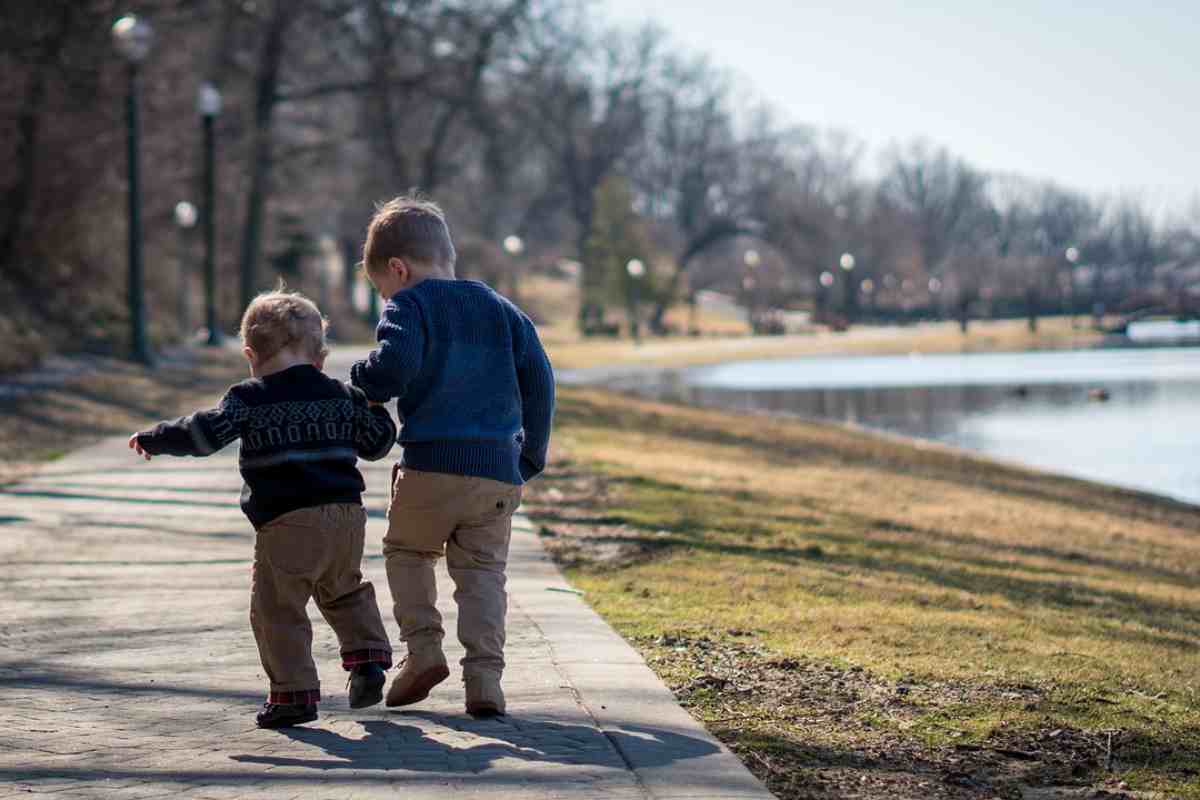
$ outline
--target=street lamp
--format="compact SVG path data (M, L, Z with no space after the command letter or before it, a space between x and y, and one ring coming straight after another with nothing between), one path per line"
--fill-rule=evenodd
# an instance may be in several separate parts
M745 268L742 280L742 287L745 294L745 303L752 330L757 334L757 320L756 297L754 291L757 285L757 281L754 274L762 260L759 252L754 249L747 249L743 255L743 261Z
M626 267L627 272L630 278L630 318L631 332L635 342L640 344L640 330L638 313L640 281L646 271L644 263L640 260L635 258L628 261Z
M503 240L502 245L503 249L512 257L512 263L510 273L510 299L516 302L517 298L518 284L519 256L525 251L525 244L521 237L514 235L509 235Z
M215 227L216 214L215 207L215 119L221 111L222 97L218 89L209 81L201 85L197 97L197 109L202 121L203 143L204 184L203 215L205 299L207 338L206 345L216 346L222 343L216 308Z
M189 238L190 232L197 222L198 214L196 207L189 201L179 201L174 208L174 218L179 230L178 284L177 315L180 328L184 335L187 336L190 326L189 299Z
M1068 268L1068 279L1065 286L1067 296L1068 314L1070 315L1073 329L1077 326L1077 321L1075 317L1075 294L1074 290L1075 276L1075 269L1080 257L1079 249L1075 246L1071 246L1066 249L1064 256L1069 265Z
M866 301L868 312L873 314L874 308L874 293L876 286L874 280L868 278L862 280L860 284L860 291Z
M844 298L843 309L847 324L851 321L853 314L853 309L855 293L855 283L851 278L849 273L853 271L856 263L853 255L847 252L842 254L839 259L839 266L843 271L847 273L844 283Z
M819 321L823 321L825 316L826 308L829 303L828 292L833 287L835 280L833 273L827 270L820 273L818 278L819 288L816 292L814 299L814 317Z
M128 76L126 107L128 182L128 245L129 255L128 278L128 298L131 328L131 349L133 357L144 364L152 364L152 359L146 338L143 297L142 240L139 154L140 142L138 99L139 66L149 53L153 40L153 32L149 24L132 14L121 17L111 26L115 49L127 60Z

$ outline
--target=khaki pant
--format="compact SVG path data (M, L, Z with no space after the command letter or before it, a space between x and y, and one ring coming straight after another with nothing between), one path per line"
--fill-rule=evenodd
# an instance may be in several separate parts
M384 553L396 620L410 653L428 647L440 647L444 634L441 616L436 607L437 594L434 565L444 553L455 588L454 599L458 607L458 636L466 652L462 662L464 676L489 672L498 676L504 668L505 620L507 604L505 572L513 514L521 501L522 487L489 479L400 469L398 464L393 470L392 496L388 511L389 527L384 540Z
M318 674L311 654L312 630L306 608L310 597L315 599L319 610L337 635L342 654L371 650L390 654L391 648L379 611L372 584L362 579L361 566L365 534L366 512L360 504L327 504L285 513L257 530L250 617L264 670L268 674L272 694L319 690Z

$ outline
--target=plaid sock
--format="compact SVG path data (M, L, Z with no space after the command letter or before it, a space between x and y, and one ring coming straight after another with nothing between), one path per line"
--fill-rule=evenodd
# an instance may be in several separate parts
M385 670L392 668L392 655L390 651L378 649L361 649L342 653L342 660L343 670L352 671L355 666L371 663L379 664Z
M268 697L268 702L273 704L292 705L311 705L320 702L320 689L311 689L309 690L285 691L270 691Z

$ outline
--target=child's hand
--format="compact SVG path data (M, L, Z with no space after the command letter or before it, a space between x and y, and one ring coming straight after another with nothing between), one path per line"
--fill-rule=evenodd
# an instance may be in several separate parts
M138 434L136 433L130 437L128 444L129 448L134 450L139 455L143 456L148 462L152 458L151 454L145 451L138 440Z

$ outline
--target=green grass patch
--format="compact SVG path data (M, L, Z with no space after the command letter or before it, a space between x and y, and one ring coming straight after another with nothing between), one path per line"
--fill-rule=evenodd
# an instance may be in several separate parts
M1200 697L1200 513L1194 507L837 428L651 403L594 391L563 391L554 463L546 479L531 487L528 506L547 543L597 610L638 648L680 699L783 797L1010 796L1041 790L1166 793L1158 796L1200 797Z

